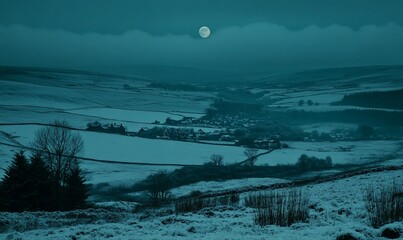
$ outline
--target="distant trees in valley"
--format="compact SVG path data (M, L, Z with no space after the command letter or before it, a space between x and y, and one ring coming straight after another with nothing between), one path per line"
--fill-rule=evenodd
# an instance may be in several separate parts
M218 154L212 154L210 158L210 163L215 166L220 166L224 165L223 159L225 158L222 155Z
M251 166L253 166L255 163L257 159L258 151L258 149L254 148L248 148L244 151L244 155L248 158L247 161L248 159L248 164Z
M281 119L284 125L289 124L309 124L316 123L339 122L359 124L365 124L379 126L387 126L392 127L399 126L403 126L403 111L395 111L373 110L345 109L347 110L335 111L318 112L310 111L297 111L291 110L286 112L276 111L272 111L270 114L273 119Z
M179 84L165 83L157 82L153 82L148 85L148 87L155 88L157 88L165 90L178 91L206 91L213 90L212 88L206 87L197 86L193 85L185 84L177 83Z
M209 118L215 116L213 115L228 114L238 114L242 113L251 114L260 114L262 113L263 105L256 103L247 103L237 102L227 101L220 99L221 100L217 100L211 104L209 108L206 109L206 116L204 117Z
M371 138L374 134L375 130L372 126L366 125L360 125L359 127L358 125L357 132L358 138L363 140L367 140L371 139Z
M309 106L315 105L314 104L314 102L310 99L305 102L302 98L301 100L298 101L298 105L300 106L304 106L305 104L305 103ZM316 106L318 103L315 103Z
M302 170L306 171L311 170L317 170L330 169L332 166L332 160L329 156L324 159L322 159L315 157L310 157L304 154L302 154L299 158L296 164L296 166Z
M359 92L345 95L342 100L333 103L333 105L347 105L363 107L372 108L398 109L403 110L403 88L398 90L386 91L381 91Z
M141 137L150 138L160 138L167 139L184 141L187 140L196 140L196 134L193 128L178 128L158 127L154 127L150 129L146 129L142 128L137 134L137 136Z

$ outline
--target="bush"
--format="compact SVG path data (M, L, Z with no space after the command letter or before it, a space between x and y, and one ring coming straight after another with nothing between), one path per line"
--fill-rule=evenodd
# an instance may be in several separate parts
M381 236L385 238L392 239L399 239L401 236L403 232L403 230L401 227L401 226L394 224L384 226L381 230Z
M336 240L360 240L360 238L356 236L355 237L353 233L345 233L338 235L336 238Z
M133 192L132 187L128 186L111 186L110 184L106 183L99 183L101 184L92 185L88 185L89 193L88 193L92 198L97 200L98 201L105 201L110 202L112 201L117 202L121 201L132 202L137 201L135 202L147 203L148 199L140 199L143 201L141 201L137 198L133 196L127 194Z
M370 186L366 188L365 195L365 204L370 223L373 227L377 228L389 223L403 220L403 190L402 185L395 182L388 186L381 186L380 190L376 190L374 186Z
M324 159L320 159L315 157L310 157L304 154L302 154L298 160L296 164L296 166L302 170L306 171L311 170L319 170L328 169L332 167L332 160L329 156Z
M308 220L309 202L307 196L301 191L291 190L293 191L281 192L271 192L263 194L254 195L254 194L249 195L245 200L245 206L256 208L254 220L255 224L262 226L271 225L285 226L289 226L297 222L305 222Z
M175 203L175 211L176 213L193 212L198 211L202 209L206 206L202 198L188 198L186 199L180 200L176 202Z
M235 193L232 194L208 198L196 197L188 198L180 200L175 203L175 212L177 213L192 212L198 211L204 208L209 207L213 207L222 205L227 206L235 206L239 204L240 198L239 194Z
M255 143L255 139L252 137L243 137L239 139L240 140L236 142L236 145L239 146L253 147Z
M71 211L66 211L62 212L58 211L52 212L44 212L40 211L36 212L11 213L5 212L0 215L0 233L3 235L8 232L12 233L19 232L22 234L27 231L36 230L63 228L82 225L85 224L114 223L121 221L127 217L128 213L124 211L111 211L104 209L89 208L84 210L83 209ZM23 239L21 238L10 238L13 239ZM44 238L38 237L39 240Z
M154 206L158 206L164 203L168 200L171 195L170 193L171 185L172 185L170 177L167 171L159 171L159 172L152 174L147 177L145 181L146 187L146 189L151 200L151 204Z

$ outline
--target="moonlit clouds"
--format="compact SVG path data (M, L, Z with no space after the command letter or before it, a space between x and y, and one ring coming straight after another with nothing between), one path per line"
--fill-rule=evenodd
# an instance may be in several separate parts
M186 35L177 35L171 34L160 36L155 36L139 30L131 30L118 35L93 33L79 34L61 30L52 30L33 28L20 25L0 26L0 65L38 66L45 67L65 67L107 65L170 65L200 68L230 69L253 65L266 69L293 67L329 67L363 65L403 64L403 27L392 23L381 26L366 25L357 30L345 26L333 25L322 28L315 26L310 26L300 30L291 30L279 25L267 23L258 23L240 27L235 26L219 29L206 41Z

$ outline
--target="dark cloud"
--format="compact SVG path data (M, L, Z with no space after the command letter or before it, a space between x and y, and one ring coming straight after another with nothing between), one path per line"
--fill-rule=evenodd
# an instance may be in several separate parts
M19 24L35 28L60 29L76 33L96 32L103 34L121 34L134 28L154 35L177 34L191 34L195 36L194 29L202 25L209 25L216 29L223 29L233 26L244 26L261 22L269 22L280 25L292 30L299 30L312 25L323 27L334 25L341 25L350 27L356 30L365 25L384 25L390 22L403 26L403 1L398 0L264 0L130 0L2 0L0 4L0 24L4 25Z
M252 66L268 69L291 67L326 67L381 64L403 64L403 27L393 23L380 26L374 25L366 25L356 30L350 27L335 25L325 27L311 26L297 30L292 30L280 25L268 23L256 23L241 27L235 26L218 29L213 28L211 38L203 39L189 35L169 34L158 36L139 30L130 30L120 34L84 33L80 34L63 30L54 30L33 28L20 25L0 26L0 65L19 65L28 66L65 67L103 65L170 65L203 68L228 69Z
M76 67L99 65L172 65L204 68L235 69L253 67L260 68L328 67L379 64L403 64L402 50L403 0L254 0L248 1L240 0L93 0L1 0L0 5L0 65L17 65L59 67ZM206 40L198 38L198 28L203 25L209 25L213 32L212 37Z

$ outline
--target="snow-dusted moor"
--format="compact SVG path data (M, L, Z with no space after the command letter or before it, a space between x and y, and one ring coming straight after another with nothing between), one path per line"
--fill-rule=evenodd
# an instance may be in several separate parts
M0 240L98 240L205 239L352 240L403 239L403 14L403 1L320 0L260 1L227 0L79 1L0 1Z

